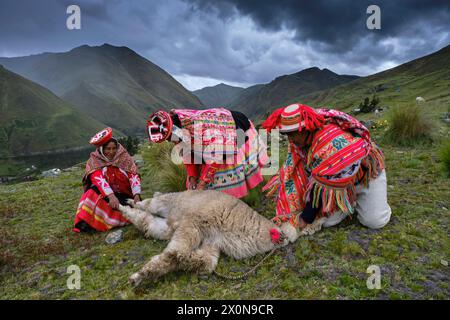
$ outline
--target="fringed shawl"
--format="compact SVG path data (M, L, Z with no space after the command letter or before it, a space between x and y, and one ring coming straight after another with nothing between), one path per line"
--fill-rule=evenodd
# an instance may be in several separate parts
M83 184L86 185L87 184L88 176L93 172L104 167L109 166L115 166L129 173L138 174L138 169L135 163L132 158L124 147L119 143L116 145L118 146L116 154L114 159L110 160L101 153L99 148L90 154L90 157L86 164L85 170L85 174L83 178Z
M349 115L335 110L317 109L318 113L322 115L326 120L325 126L318 130L315 134L307 155L295 145L289 144L287 159L278 173L264 186L263 191L267 191L268 195L277 195L277 201L275 222L289 221L296 226L299 214L303 210L307 202L311 201L314 208L320 208L321 215L330 215L339 210L350 215L356 202L356 184L363 183L367 186L370 180L376 177L384 168L384 159L381 150L371 141L369 131L358 121Z

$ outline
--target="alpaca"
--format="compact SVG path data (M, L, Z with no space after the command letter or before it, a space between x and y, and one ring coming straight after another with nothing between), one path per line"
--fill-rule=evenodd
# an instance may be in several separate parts
M135 273L130 277L130 281L133 286L139 285L145 278L156 279L171 271L180 270L202 273L211 273L215 270L221 252L236 259L241 259L250 257L270 251L277 246L284 246L298 238L300 232L289 223L284 223L279 227L269 220L259 214L242 201L224 193L212 190L198 191L189 190L183 192L163 194L157 193L151 198L136 203L129 201L131 207L120 205L120 209L126 218L148 237L163 240L170 240L167 246L162 253L152 257L139 272Z
M423 97L416 97L416 103L419 104L426 101Z

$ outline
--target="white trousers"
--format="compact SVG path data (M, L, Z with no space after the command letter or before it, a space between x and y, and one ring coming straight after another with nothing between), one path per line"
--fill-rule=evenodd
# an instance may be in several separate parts
M367 189L362 184L356 187L357 196L356 207L357 217L361 224L372 229L378 229L384 227L389 222L391 214L391 209L387 201L387 183L385 170L383 170L376 179L370 181ZM325 227L331 227L341 222L347 215L340 211L335 213L326 219L322 226Z

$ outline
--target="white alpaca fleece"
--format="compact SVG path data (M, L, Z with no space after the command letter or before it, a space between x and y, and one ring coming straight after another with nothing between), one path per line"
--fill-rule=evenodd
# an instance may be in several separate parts
M167 246L162 253L151 258L140 271L130 276L130 282L136 286L145 278L155 279L171 271L182 270L204 273L212 273L216 267L221 252L237 259L247 258L270 251L275 247L269 231L274 228L280 232L282 228L277 227L274 223L259 214L242 201L219 191L206 190L204 191L188 191L164 194L156 193L153 198L136 203L129 201L133 208L121 205L120 209L126 218L148 237L164 240L170 240ZM289 240L284 238L280 246L288 245ZM289 239L294 240L291 232Z

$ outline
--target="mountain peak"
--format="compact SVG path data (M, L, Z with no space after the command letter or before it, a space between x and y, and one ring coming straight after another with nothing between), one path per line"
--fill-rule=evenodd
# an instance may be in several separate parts
M322 69L319 69L321 68L315 66L315 67L308 68L300 71L294 74L295 75L313 75L318 74L332 74L336 75L337 74L326 68Z
M97 50L116 51L130 51L135 52L129 48L125 46L115 46L108 43L104 43L104 44L97 46L83 45L73 48L70 52L78 51L91 50Z

